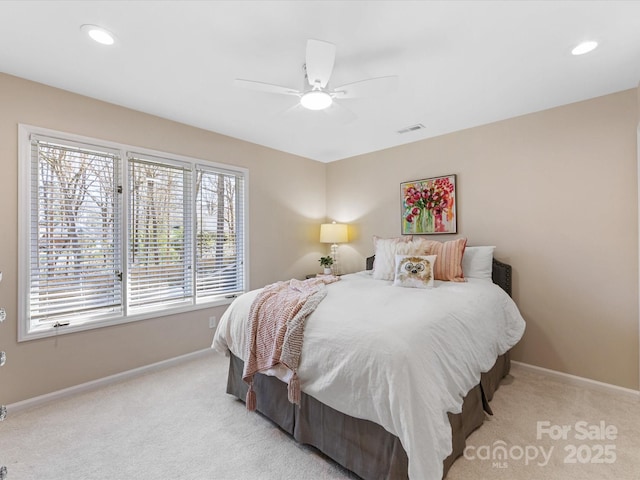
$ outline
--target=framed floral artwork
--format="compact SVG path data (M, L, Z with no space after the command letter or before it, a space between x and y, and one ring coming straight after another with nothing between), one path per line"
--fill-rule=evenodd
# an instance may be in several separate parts
M457 233L456 202L456 174L401 183L402 215L402 234L450 234Z

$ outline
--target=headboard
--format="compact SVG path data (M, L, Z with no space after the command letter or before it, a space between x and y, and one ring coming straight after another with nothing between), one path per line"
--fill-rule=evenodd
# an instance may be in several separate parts
M494 258L493 260L492 277L493 282L499 286L510 296L512 295L512 267L505 263L499 261ZM375 256L371 256L366 259L366 270L372 270Z

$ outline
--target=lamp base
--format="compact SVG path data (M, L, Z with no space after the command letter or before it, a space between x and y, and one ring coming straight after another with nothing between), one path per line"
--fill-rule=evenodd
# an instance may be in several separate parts
M334 243L334 244L331 245L331 254L333 261L332 271L335 276L339 275L338 261L337 256L338 245Z

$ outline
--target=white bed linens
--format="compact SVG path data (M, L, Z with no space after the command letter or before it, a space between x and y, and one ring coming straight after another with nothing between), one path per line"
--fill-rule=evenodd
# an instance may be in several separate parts
M480 381L480 374L490 369L499 355L503 354L516 344L524 333L525 323L512 299L498 286L485 281L471 279L465 283L436 281L433 289L395 288L390 281L372 279L368 271L342 276L340 281L328 286L328 294L307 320L298 374L302 391L340 412L375 422L400 439L409 459L408 471L411 480L442 479L443 461L451 452L451 430L446 412L460 413L464 395ZM246 324L251 304L259 289L238 297L223 315L213 340L213 348L225 353L229 350L244 361ZM268 372L282 378L285 372Z

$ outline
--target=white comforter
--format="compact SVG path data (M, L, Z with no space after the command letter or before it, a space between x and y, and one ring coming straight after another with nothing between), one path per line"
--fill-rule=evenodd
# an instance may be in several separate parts
M372 279L368 272L342 276L340 281L328 286L328 295L307 319L302 354L298 372L302 390L328 406L351 416L371 420L399 438L408 455L410 480L442 479L443 461L451 452L451 430L446 412L459 413L466 393L480 381L480 373L490 369L498 357L517 343L524 332L525 323L513 301L502 289L488 281L478 280L461 283L436 281L433 289L395 288L391 282ZM214 336L213 347L220 352L230 351L244 360L246 323L251 303L258 293L257 289L237 298L224 314ZM285 372L270 372L283 378Z

